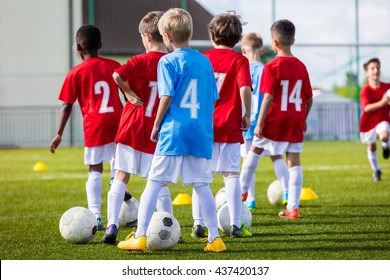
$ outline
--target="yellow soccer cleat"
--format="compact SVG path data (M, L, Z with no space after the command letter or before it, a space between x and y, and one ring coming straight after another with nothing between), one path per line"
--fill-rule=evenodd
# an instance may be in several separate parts
M117 247L124 250L144 251L146 250L146 236L144 236L144 235L138 238L135 238L135 232L131 232L125 239L125 241L122 241L118 243Z
M226 251L226 247L224 243L220 237L216 237L212 243L208 243L206 247L205 246L204 251L209 252L217 252L217 253L221 252Z

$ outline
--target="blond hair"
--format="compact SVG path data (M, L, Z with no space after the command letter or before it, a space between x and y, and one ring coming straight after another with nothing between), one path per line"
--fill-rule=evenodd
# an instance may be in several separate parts
M192 36L193 30L193 24L191 15L187 11L183 9L177 8L172 8L163 14L158 23L158 28L161 35L165 33L171 35L174 42L179 43L184 43L190 40Z
M263 40L261 35L257 33L252 32L245 35L244 36L242 40L241 46L247 51L250 51L254 53L263 49Z

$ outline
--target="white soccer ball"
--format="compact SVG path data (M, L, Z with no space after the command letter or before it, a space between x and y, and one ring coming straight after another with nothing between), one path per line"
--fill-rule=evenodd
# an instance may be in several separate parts
M173 248L178 242L181 235L181 229L179 224L175 217L167 212L161 211L156 211L153 215L149 224L146 235L147 239L147 248L153 250L165 250Z
M277 207L282 205L282 200L283 190L282 186L279 181L280 180L274 180L269 186L267 191L267 195L269 202L273 205Z
M226 199L226 189L225 187L221 187L223 188L219 189L215 196L216 209L218 210L227 200Z
M133 197L127 201L123 201L121 207L119 215L119 226L122 227L131 227L136 226L137 222L137 218L139 206L139 204L138 200Z
M73 207L66 211L62 216L59 223L59 229L62 237L67 241L71 243L87 243L91 241L96 234L97 230L97 223L95 215L88 209L84 207Z
M230 215L228 209L228 205L229 204L225 203L219 209L217 213L218 223L218 227L222 232L226 234L230 234L231 229L230 220ZM252 223L252 214L248 208L243 202L242 204L241 223L245 225L248 229L251 227Z

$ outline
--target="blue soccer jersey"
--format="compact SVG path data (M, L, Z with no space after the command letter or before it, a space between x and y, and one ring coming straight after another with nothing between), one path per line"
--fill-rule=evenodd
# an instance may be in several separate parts
M211 159L212 155L213 131L213 122L214 102L219 98L216 83L212 66L207 57L193 49L186 49L182 48L174 51L161 58L158 65L158 88L160 96L170 96L172 99L170 106L161 124L158 141L155 154L159 156L180 155L190 155L203 158Z
M263 97L263 93L259 91L261 77L264 66L261 62L256 62L254 63L250 63L250 71L251 75L253 92L252 93L251 113L250 120L250 126L248 130L249 131L244 132L243 135L245 140L252 140L254 136L254 130L256 126L261 106Z

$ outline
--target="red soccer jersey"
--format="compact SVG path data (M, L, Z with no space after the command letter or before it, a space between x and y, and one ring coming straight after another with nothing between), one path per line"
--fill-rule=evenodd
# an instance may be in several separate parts
M385 106L378 109L372 112L364 112L364 107L369 104L377 102L381 100L388 89L390 89L390 83L383 83L381 82L379 88L373 88L367 83L362 87L361 91L360 100L363 113L362 114L360 124L360 129L359 127L360 132L368 132L381 122L386 121L390 123L390 106Z
M280 141L294 143L303 142L304 134L306 111L306 103L308 99L312 98L312 90L307 70L304 64L298 59L294 57L277 57L265 65L261 80L260 91L266 93L273 95L273 101L263 126L263 136L274 141Z
M118 127L120 118L123 108L120 98L118 88L112 77L114 70L121 65L113 60L101 57L93 57L85 60L81 63L70 70L63 84L59 97L61 101L71 104L78 100L83 117L84 137L85 147L91 147L104 145L115 141L115 137Z
M240 94L240 88L244 86L248 86L252 88L252 84L248 59L242 55L235 52L229 49L214 49L203 53L210 59L216 78L220 100L217 100L214 112L214 142L229 143L244 143L243 136L241 129L242 111L242 104Z
M121 119L118 132L116 138L116 142L130 146L134 149L146 153L153 154L156 147L156 143L150 140L151 133L156 115L159 102L157 82L157 66L160 59L165 53L155 52L150 52L145 54L141 54L133 57L125 64L116 70L123 80L128 82L133 91L142 99L144 105L140 107L134 105L129 102L126 103Z

